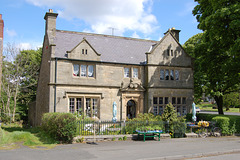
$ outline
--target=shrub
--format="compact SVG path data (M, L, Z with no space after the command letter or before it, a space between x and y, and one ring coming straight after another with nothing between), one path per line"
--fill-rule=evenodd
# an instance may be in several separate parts
M211 118L213 119L211 120L216 122L216 126L220 127L222 131L222 134L225 135L230 134L229 131L229 123L230 119L227 117L218 116L213 118Z
M77 123L76 118L73 114L69 113L45 113L43 116L42 120L42 124L41 126L44 131L48 133L49 133L50 136L59 141L65 143L70 143L76 135Z
M124 136L123 139L125 142L127 140L127 136Z

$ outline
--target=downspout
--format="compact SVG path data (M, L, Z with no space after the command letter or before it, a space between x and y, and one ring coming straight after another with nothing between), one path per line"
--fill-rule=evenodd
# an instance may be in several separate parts
M55 59L55 78L54 83L55 81L54 90L54 112L56 112L56 90L57 76L57 63L58 59L56 57Z

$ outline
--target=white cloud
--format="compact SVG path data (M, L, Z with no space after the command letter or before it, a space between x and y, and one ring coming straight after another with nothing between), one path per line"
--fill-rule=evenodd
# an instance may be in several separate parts
M135 32L134 32L131 37L136 38L140 38L140 36Z
M148 35L154 32L157 27L157 20L155 16L151 13L151 9L153 4L153 0L67 0L25 0L34 5L42 7L43 6L51 7L55 7L59 9L58 13L60 17L67 19L71 19L76 18L80 19L84 21L90 25L93 32L105 34L110 34L111 32L110 27L116 28L115 35L123 35L127 31L133 31L140 32L147 36Z
M7 28L6 27L6 32L8 36L13 37L17 36L17 32L16 34L15 30L10 30Z
M31 49L35 50L43 46L42 45L41 43L36 43L38 42L34 43L29 43L25 42L27 43L20 43L15 46L21 50L31 50Z

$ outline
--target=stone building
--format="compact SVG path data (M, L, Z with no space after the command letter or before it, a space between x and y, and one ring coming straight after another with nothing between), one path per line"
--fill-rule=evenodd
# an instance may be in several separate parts
M155 114L162 114L165 106L171 102L176 108L178 115L184 115L190 111L193 100L193 70L192 59L183 49L179 43L179 31L173 28L168 30L160 41L147 40L115 36L79 32L65 31L56 29L56 19L58 14L49 9L44 18L46 21L46 31L44 37L42 59L37 92L36 106L31 109L30 119L34 125L40 124L40 120L43 113L48 112L77 112L85 116L93 117L94 116L101 120L112 120L112 106L115 101L117 105L117 120L123 120L136 117L140 113L144 113L151 112Z

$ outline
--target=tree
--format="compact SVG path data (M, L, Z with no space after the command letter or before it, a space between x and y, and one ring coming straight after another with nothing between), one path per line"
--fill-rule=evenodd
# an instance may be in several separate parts
M224 95L223 99L223 103L226 108L226 110L229 110L230 107L235 107L233 108L238 107L240 106L239 99L240 101L239 97L239 93L235 92L234 92Z
M223 114L223 95L239 90L240 81L240 62L240 32L239 28L240 24L240 5L239 0L194 0L198 2L198 5L194 8L193 13L196 17L199 23L198 28L204 31L200 41L194 50L194 54L195 62L197 67L197 71L202 78L200 86L204 87L204 92L211 95L215 100L217 104L219 114Z
M12 122L13 120L14 123L15 119L16 110L22 110L17 106L19 102L25 105L25 109L27 104L28 106L29 101L33 100L35 98L28 98L35 95L36 95L36 91L37 79L39 71L41 58L41 49L37 50L38 51L30 50L25 50L21 51L13 44L8 44L4 52L5 58L4 56L3 65L3 80L2 87L4 92L6 96L2 96L3 111L7 111L8 115L13 117ZM10 107L11 101L13 101L13 106ZM29 99L28 100L27 102L22 101L25 99ZM4 97L8 97L6 98L4 100Z

